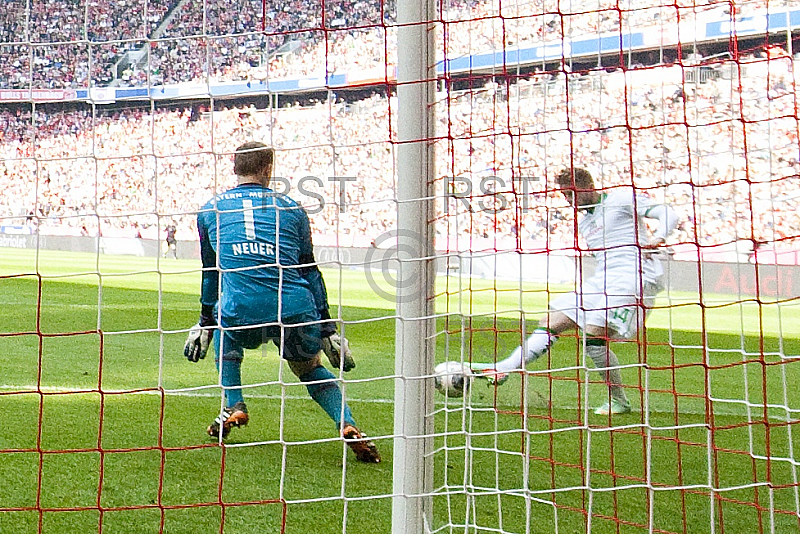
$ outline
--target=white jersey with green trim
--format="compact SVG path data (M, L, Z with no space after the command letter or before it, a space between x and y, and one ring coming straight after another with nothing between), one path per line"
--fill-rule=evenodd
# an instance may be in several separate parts
M616 189L601 197L600 203L582 213L578 220L578 230L585 242L585 251L590 252L598 261L592 281L607 289L633 290L635 294L640 294L642 282L659 284L663 273L663 268L659 260L654 257L653 252L641 247L651 242L644 219L651 208L659 205L646 196L633 193L630 189Z

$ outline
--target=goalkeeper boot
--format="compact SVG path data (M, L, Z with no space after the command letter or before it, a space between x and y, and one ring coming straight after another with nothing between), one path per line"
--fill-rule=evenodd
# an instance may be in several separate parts
M342 435L346 443L355 454L358 461L366 463L380 463L381 459L380 455L374 442L371 440L362 432L353 425L345 425L342 431Z
M604 404L596 409L594 413L597 415L622 414L631 413L632 409L630 403L627 399L620 399L612 398L611 401Z
M495 369L494 365L490 364L469 363L470 370L474 373L477 378L482 378L487 379L489 386L502 385L509 379L510 374L508 373L501 372Z
M239 402L232 407L227 407L223 409L221 413L207 429L208 434L214 438L219 438L221 428L223 439L227 437L233 427L239 427L247 425L249 421L249 417L245 403Z

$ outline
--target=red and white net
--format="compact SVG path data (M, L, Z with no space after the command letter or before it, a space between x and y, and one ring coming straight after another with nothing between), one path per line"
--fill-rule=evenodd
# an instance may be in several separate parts
M436 147L437 359L490 363L508 356L545 313L551 298L574 288L588 259L576 250L573 209L562 199L553 178L565 166L587 167L601 189L627 188L672 206L681 218L668 242L668 287L638 339L615 345L633 414L612 418L594 416L590 410L605 394L576 337L564 336L550 353L499 388L473 382L471 394L461 399L438 398L436 420L432 529L439 532L789 532L799 529L795 326L800 217L796 51L800 12L790 2L447 1L438 4L431 26L437 35ZM393 306L372 307L376 288L390 286L392 273L376 271L373 248L390 246L397 226L395 81L397 63L409 52L397 49L396 2L6 1L0 15L0 277L15 313L0 324L6 431L0 436L0 463L12 488L0 497L0 531L63 532L73 520L77 530L149 532L310 529L306 515L325 515L327 529L389 531L392 472L336 466L322 471L335 481L318 490L313 482L315 455L331 454L342 464L353 463L333 434L304 436L287 414L297 416L306 399L286 368L273 360L246 378L246 393L270 410L269 421L231 447L202 441L202 426L211 420L220 401L213 373L188 369L180 354L189 313L169 288L198 275L195 212L214 192L233 185L230 153L245 140L269 142L277 150L276 175L308 208L333 303L341 307L345 328L377 341L368 348L386 363L360 367L373 373L341 378L348 399L370 424L389 461L394 430L385 412L392 402ZM165 227L175 225L180 242L176 254L187 263L171 264L161 249ZM367 271L362 303L347 273ZM91 286L89 291L65 290L62 283ZM145 491L126 492L126 476ZM201 403L209 421L191 413Z

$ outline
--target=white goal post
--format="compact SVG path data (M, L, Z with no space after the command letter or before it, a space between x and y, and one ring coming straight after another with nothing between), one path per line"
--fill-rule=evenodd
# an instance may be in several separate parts
M398 2L398 54L397 197L398 202L397 243L399 266L397 274L396 303L395 369L397 374L395 392L394 496L392 530L395 534L432 531L433 521L432 497L434 460L433 456L434 404L433 372L435 352L434 286L436 273L433 225L435 209L435 162L433 138L435 130L434 100L436 76L433 20L435 12L433 0Z

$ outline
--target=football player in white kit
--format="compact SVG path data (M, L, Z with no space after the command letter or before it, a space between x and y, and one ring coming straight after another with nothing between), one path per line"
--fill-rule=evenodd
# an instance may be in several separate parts
M501 385L513 371L520 371L547 351L561 333L579 328L585 335L585 354L589 356L609 387L608 401L595 410L595 414L630 413L631 406L623 388L618 358L608 345L610 339L626 339L634 336L654 304L656 294L663 289L663 267L654 254L678 224L677 215L669 206L653 202L648 196L635 193L631 187L614 188L602 193L596 189L591 174L583 168L563 169L557 177L557 186L576 211L577 228L585 243L586 250L598 261L594 274L581 282L576 291L561 295L551 301L548 315L541 319L531 335L511 355L495 364L472 364L471 368L478 375ZM658 220L658 227L650 236L644 218Z

